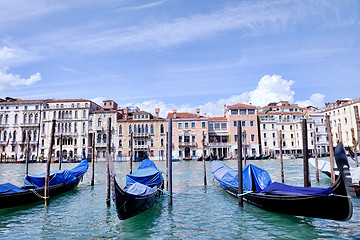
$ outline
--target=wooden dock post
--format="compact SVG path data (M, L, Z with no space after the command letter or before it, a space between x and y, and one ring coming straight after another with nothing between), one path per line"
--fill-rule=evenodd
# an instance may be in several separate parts
M317 142L316 131L313 132L314 149L315 162L316 174L316 181L319 182L319 176L318 161L317 145Z
M352 140L353 146L354 158L355 162L355 166L357 167L359 166L358 161L358 157L357 150L358 140L356 140L355 135L354 128L351 128Z
M59 163L59 170L61 170L62 158L63 151L62 147L63 143L63 136L64 135L60 134L60 148Z
M26 156L25 162L26 160L26 166L25 175L28 175L28 167L29 161L30 149L29 144L30 146L30 134L28 131L27 136L27 141L26 150L26 154L25 158Z
M240 207L243 207L243 186L242 167L242 136L241 121L237 121L237 129L238 153L238 203Z
M243 145L244 151L244 155L243 153L244 157L244 166L246 166L246 162L247 150L246 143L247 145L246 140L247 136L246 135L246 131L244 129L243 134L244 147Z
M112 158L111 157L111 119L112 118L108 117L107 140L107 145L106 164L106 200L106 204L109 208L110 206L110 197L111 193L110 186L110 173L109 162L110 162Z
M302 121L302 127L303 145L303 162L304 168L303 166L304 174L304 187L310 187L311 185L309 172L308 157L308 148L307 125L307 121L308 120L304 119Z
M282 130L279 130L279 139L280 155L280 160L281 176L281 180L283 184L284 182L284 175L283 164L283 160L282 145L283 145L282 140Z
M91 186L94 186L94 176L95 160L95 132L93 133L91 133L90 136L91 153Z
M203 147L203 160L202 158L203 164L204 180L204 186L208 185L207 184L206 174L206 170L205 155L205 134L203 131L203 141L202 139Z
M327 134L329 143L330 161L331 180L332 185L335 181L334 163L334 153L333 140L331 130L330 120L330 116L328 115L326 115L325 118L327 129Z
M53 148L54 144L54 140L55 130L56 121L54 118L52 121L52 125L50 139L50 145L48 153L47 165L46 170L45 185L44 192L45 206L48 206L49 204L49 182L50 168L52 153Z
M172 118L169 118L168 127L168 157L167 161L168 165L168 195L169 193L168 201L168 205L170 208L173 204L172 199L172 161Z
M353 109L354 107L354 112L356 124L357 134L358 136L357 137L358 149L360 149L360 123L359 113L358 106L354 106Z
M133 132L131 132L130 143L130 175L132 172L132 166L133 154L134 156L133 151Z

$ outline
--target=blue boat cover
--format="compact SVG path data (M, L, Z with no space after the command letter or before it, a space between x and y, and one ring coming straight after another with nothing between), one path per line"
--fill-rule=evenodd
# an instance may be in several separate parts
M261 191L261 193L266 193L270 194L283 195L304 196L327 196L332 194L332 190L331 187L325 188L304 187L300 187L292 186L276 182L275 182L270 185Z
M49 186L57 185L58 184L76 182L78 177L85 173L87 171L88 167L88 161L85 159L80 162L77 166L70 170L59 170L51 171L49 176L50 178L49 182ZM39 188L43 188L45 185L45 181L46 173L42 173L44 174L36 175L27 175L24 180L24 188L33 187Z
M129 194L138 196L150 194L158 190L157 189L156 187L152 187L154 188L145 185L138 182L133 183L130 187L126 189L126 193Z
M155 165L151 160L147 159L145 159L138 169L133 172L132 174L128 174L126 177L126 186L127 188L131 186L133 184L137 182L141 183L145 185L158 186L160 186L163 180L163 178L161 174Z
M243 170L243 189L248 190L257 191L261 190L266 187L272 183L270 176L267 171L253 165L249 163ZM223 163L216 161L212 161L211 166L214 176L220 183L221 188L232 187L238 188L238 171L231 168Z
M0 184L0 194L13 193L19 192L23 192L24 190L21 188L10 183L3 183L5 184Z

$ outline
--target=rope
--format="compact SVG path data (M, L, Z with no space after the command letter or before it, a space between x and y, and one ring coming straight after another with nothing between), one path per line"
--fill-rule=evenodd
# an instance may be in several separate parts
M246 195L253 192L254 191L246 191L242 194L237 194L238 197Z
M157 170L160 172L166 175L167 177L168 174L167 173L160 170Z
M42 196L37 192L33 189L30 189L36 196L42 199L47 199L50 197L44 197Z
M126 201L125 201L122 206L118 209L115 208L115 204L113 202L113 210L117 212L119 210L125 205Z
M162 192L166 195L172 197L174 196L170 194L169 193L162 189L157 189Z

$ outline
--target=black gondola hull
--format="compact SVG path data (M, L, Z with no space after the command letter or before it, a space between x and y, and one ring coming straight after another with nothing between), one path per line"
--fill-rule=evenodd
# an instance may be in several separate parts
M124 220L130 218L139 214L145 211L154 205L160 197L161 193L160 188L156 191L150 194L140 196L136 196L128 194L119 186L114 178L114 201L117 214L120 220Z
M14 207L45 200L44 199L40 197L44 196L44 188L35 188L33 189L28 189L23 192L10 193L6 194L1 194L0 197L0 209ZM49 197L57 196L58 195L64 193L73 189L78 185L82 177L81 175L80 177L78 177L76 182L66 183L64 183L56 185L49 187Z

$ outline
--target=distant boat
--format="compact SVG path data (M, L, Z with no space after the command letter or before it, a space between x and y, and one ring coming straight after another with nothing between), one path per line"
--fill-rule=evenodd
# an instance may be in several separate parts
M113 198L115 206L115 210L120 220L124 220L134 216L143 212L154 205L156 201L160 198L164 183L161 173L156 166L155 163L148 159L144 159L138 169L133 172L132 174L128 174L126 178L126 185L123 189L119 186L115 178L115 174L112 173L111 179L114 185ZM113 168L111 171L113 172Z
M29 175L25 176L24 183L24 187L19 187L14 185L10 183L0 184L0 208L7 208L19 206L43 200L44 193L45 177L46 173L39 175ZM55 196L68 191L76 187L86 172L88 168L88 160L84 158L77 166L70 170L61 170L51 171L50 175L49 190L49 197Z
M251 164L245 167L243 171L243 187L245 191L243 198L247 202L265 210L292 215L310 217L338 220L348 220L352 217L353 209L351 197L349 196L350 188L345 178L348 173L348 168L344 166L348 164L342 142L337 148L336 160L341 172L333 185L327 188L296 187L274 182L273 184L270 177L266 171ZM238 197L238 181L237 170L234 170L226 165L217 161L213 161L211 167L215 178L220 182L220 186L226 190L231 196Z
M173 162L180 162L181 160L177 158L173 158L172 161Z

